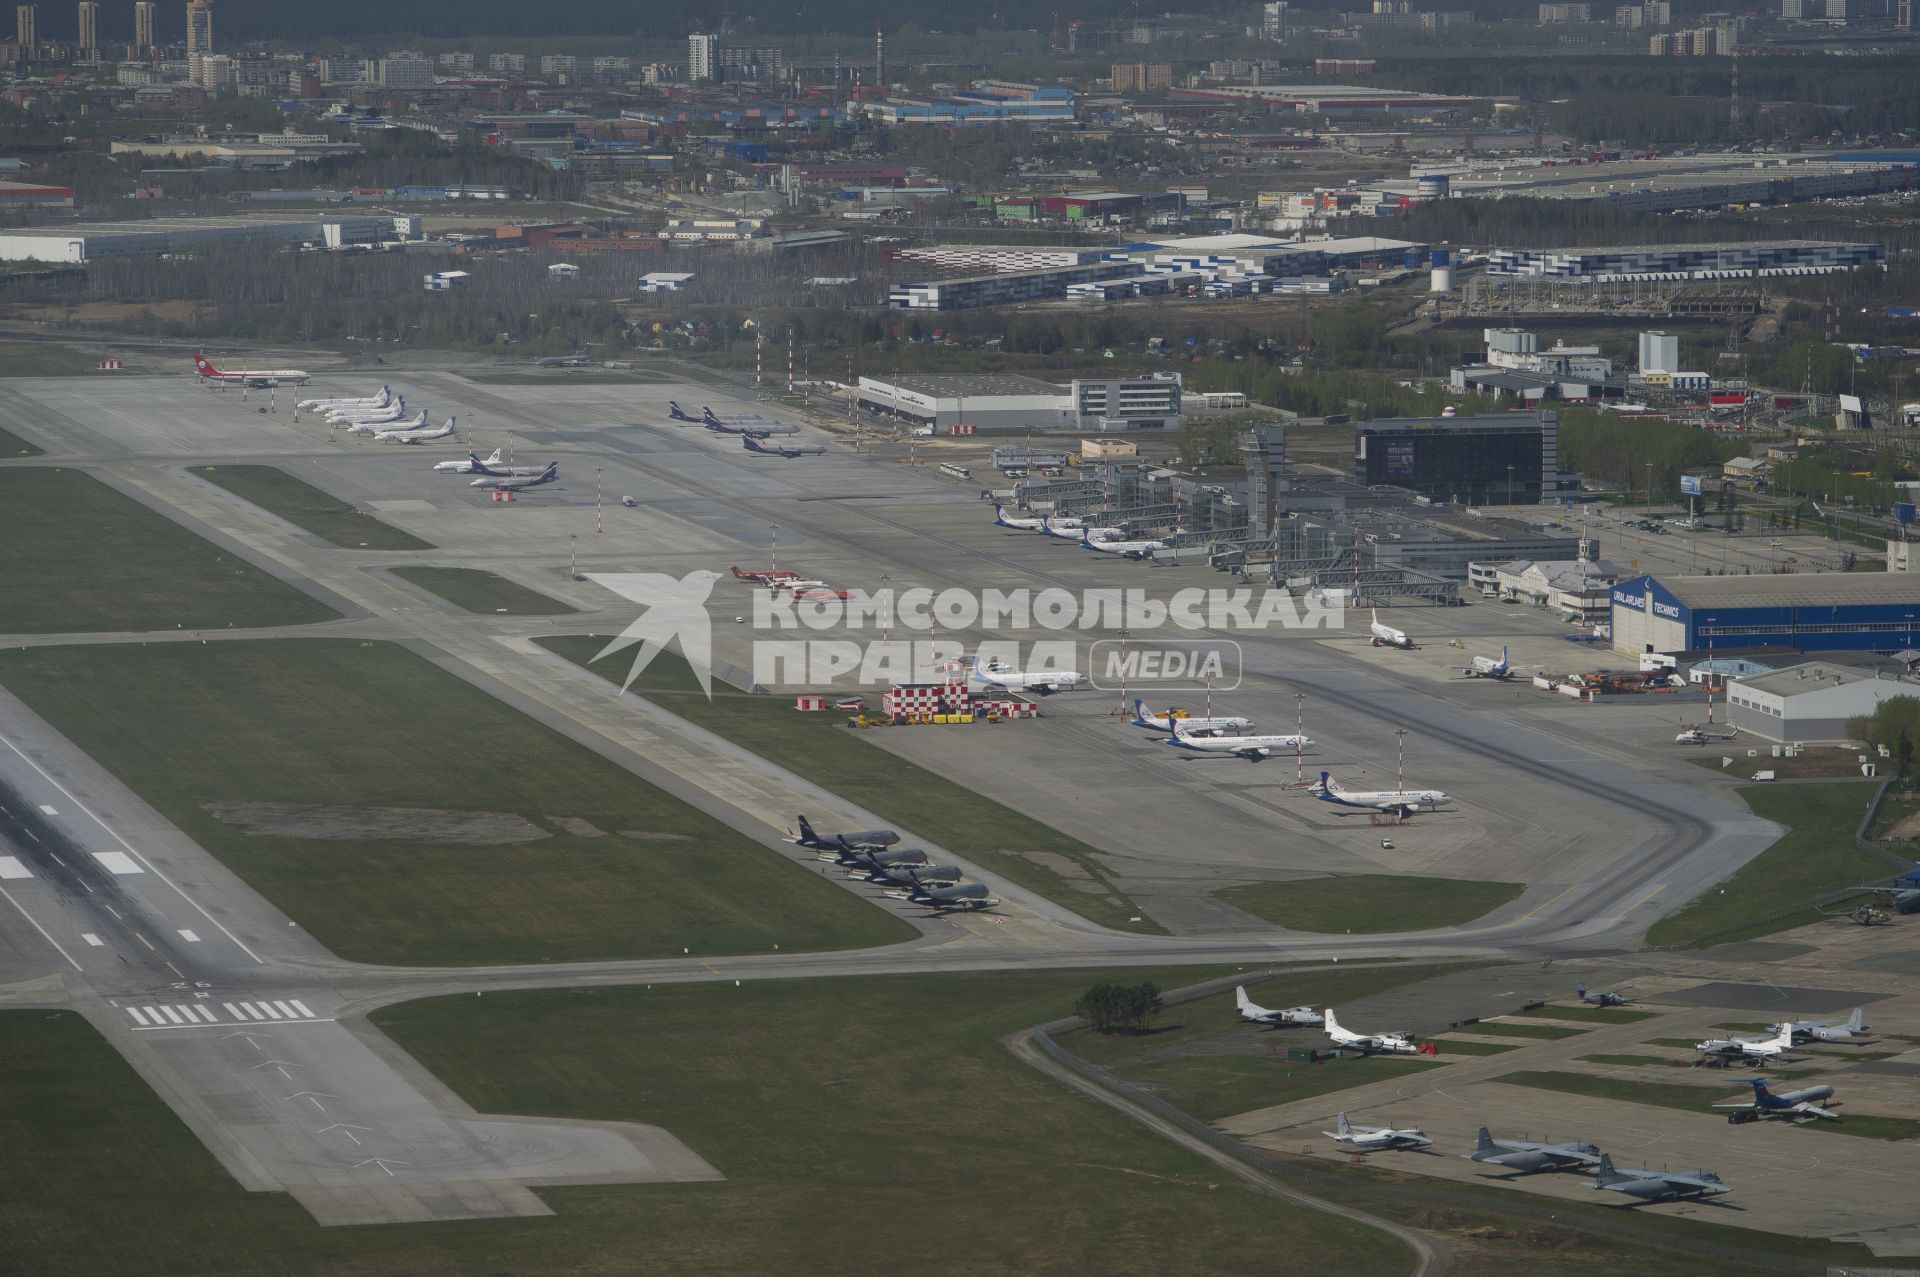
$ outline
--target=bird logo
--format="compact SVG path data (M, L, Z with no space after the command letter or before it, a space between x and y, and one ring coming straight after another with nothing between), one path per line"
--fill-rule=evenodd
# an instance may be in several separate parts
M711 622L706 604L721 574L710 570L698 570L680 578L661 573L590 573L587 578L630 601L644 605L645 610L592 659L596 661L636 644L640 646L621 691L626 692L659 653L675 642L711 700L712 637Z

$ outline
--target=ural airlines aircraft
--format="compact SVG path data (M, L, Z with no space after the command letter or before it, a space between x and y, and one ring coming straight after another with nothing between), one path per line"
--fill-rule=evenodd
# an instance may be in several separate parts
M1361 1034L1350 1031L1339 1025L1334 1009L1329 1006L1324 1013L1324 1030L1327 1036L1336 1046L1360 1051L1365 1054L1379 1053L1392 1054L1418 1054L1418 1046L1409 1038L1401 1033Z
M1377 609L1372 609L1370 631L1372 646L1389 646L1409 650L1415 647L1407 633L1378 621Z
M1201 753L1228 754L1251 761L1263 760L1275 752L1298 753L1313 747L1312 739L1298 735L1204 735L1190 734L1183 720L1173 719L1172 735L1164 742L1174 747Z
M396 424L389 427L386 422L358 421L348 425L346 430L350 434L366 434L371 435L390 430L404 432L428 429L428 410L422 410L417 417L410 421Z
M826 445L765 445L753 433L742 433L743 449L751 455L776 456L787 459L809 456L824 455L827 451Z
M327 412L326 419L330 424L383 424L400 419L405 413L405 396L396 396L395 402L378 408L361 408L335 409Z
M1503 645L1501 657L1496 661L1489 657L1479 656L1473 657L1471 665L1462 672L1469 678L1477 677L1504 680L1511 676L1512 670L1508 657L1507 645Z
M356 398L320 398L300 401L297 406L300 410L307 411L329 410L345 408L377 408L384 407L393 400L390 386L384 385L375 395Z
M1345 1112L1337 1114L1337 1126L1335 1131L1322 1133L1332 1140L1363 1150L1430 1147L1433 1141L1423 1132L1416 1129L1401 1129L1378 1127L1357 1127L1351 1124Z
M1236 986L1236 1005L1240 1018L1251 1022L1279 1026L1307 1025L1318 1026L1324 1024L1324 1016L1310 1006L1281 1009L1264 1008L1252 1002L1248 997L1243 986Z
M1410 816L1421 807L1430 811L1451 800L1444 792L1433 790L1403 791L1350 791L1339 785L1329 772L1322 771L1319 782L1308 791L1317 799L1344 806L1375 809Z
M1089 535L1096 540L1115 538L1121 535L1121 530L1116 528L1090 527L1078 518L1064 517L1056 521L1049 515L1042 518L1042 533L1065 540L1082 541Z
M466 459L455 461L443 461L435 464L434 469L436 473L466 473L481 474L491 472L489 468L501 465L503 461L501 448L495 448L486 460L479 458L476 453L469 453Z
M1042 531L1047 521L1042 517L1009 517L1000 503L996 501L994 524L1009 529L1025 531Z
M291 369L269 370L242 370L222 371L210 364L199 351L194 357L196 372L203 378L217 382L236 383L251 387L270 388L284 384L303 385L311 380L311 375L303 370Z
M1245 732L1255 725L1254 720L1238 717L1193 717L1177 718L1173 710L1159 715L1147 713L1141 699L1135 698L1135 716L1131 721L1134 726L1162 732L1172 732L1177 721L1186 731L1237 733Z
M422 425L413 428L380 430L373 433L373 437L376 441L406 444L418 444L447 437L456 433L456 418L450 415L445 424L437 429L428 428L423 424L426 413L422 412Z
M1055 673L1024 673L998 660L989 661L984 657L977 655L969 675L970 681L1011 691L1030 691L1045 695L1082 686L1087 683L1087 676L1079 672L1067 671Z
M1081 533L1082 548L1105 553L1118 554L1131 559L1149 559L1155 551L1165 548L1166 543L1158 540L1124 540L1117 538L1105 540L1093 540L1090 529L1082 528Z

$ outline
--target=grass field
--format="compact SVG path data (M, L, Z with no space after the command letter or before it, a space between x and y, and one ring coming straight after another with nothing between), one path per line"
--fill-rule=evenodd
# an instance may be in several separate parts
M326 606L82 471L39 467L0 469L0 509L5 509L6 550L0 557L0 629L14 634L276 626L329 620L336 614Z
M429 543L377 519L272 466L242 465L196 467L192 473L338 547L380 550L418 550L435 548Z
M1526 888L1521 884L1386 875L1356 874L1309 880L1252 884L1224 889L1216 894L1227 903L1286 928L1315 933L1372 933L1456 927L1482 916L1517 897Z
M1792 929L1819 918L1810 902L1822 893L1887 875L1884 863L1857 850L1851 840L1875 788L1873 782L1864 782L1744 788L1739 792L1756 815L1787 827L1788 832L1769 849L1679 911L1657 922L1647 933L1647 942L1658 946L1683 946L1709 936L1716 945ZM1782 918L1760 921L1781 910L1797 910Z
M909 925L736 832L400 647L351 641L277 640L191 645L64 647L0 652L0 681L341 956L369 962L412 964L514 963L720 953L869 946L912 937ZM253 833L214 817L203 804L227 801L504 814L551 836L491 845L413 837L319 837Z
M491 572L475 569L417 566L392 568L393 574L423 588L468 612L476 613L520 615L558 615L579 610L565 603Z
M1502 1076L1499 1082L1690 1112L1712 1114L1714 1103L1751 1098L1751 1088L1730 1084L1724 1092L1717 1088L1658 1083L1553 1071L1519 1072ZM1903 1140L1920 1138L1920 1120L1848 1115L1839 1121L1818 1121L1802 1124L1807 1128L1882 1140ZM1774 1074L1776 1080L1786 1074Z
M1516 1022L1511 1019L1496 1022L1461 1025L1448 1031L1452 1033L1504 1037L1549 1040L1559 1040L1575 1036L1588 1031L1564 1026Z
M16 377L20 378L100 375L97 356L89 356L72 347L57 344L37 342L0 342L0 377Z
M555 1218L321 1230L286 1197L242 1192L94 1032L74 1015L0 1014L0 1132L7 1139L0 1272L125 1277L271 1273L297 1277L517 1277L521 1274L832 1275L1166 1274L1270 1271L1272 1254L1312 1249L1317 1262L1346 1273L1403 1274L1412 1258L1384 1233L1249 1193L1234 1178L1016 1062L997 1040L1014 1029L1064 1012L1089 979L1084 973L931 976L503 994L411 1003L378 1012L377 1021L481 1111L661 1123L726 1174L724 1183L546 1189ZM1186 973L1155 972L1163 984L1185 981Z
M1661 1013L1617 1008L1607 1008L1554 1004L1522 1012L1519 1014L1554 1019L1601 1024L1612 1023L1628 1023L1657 1017Z
M43 450L7 430L0 428L0 460L11 458L28 457L43 455Z
M1312 1064L1285 1060L1287 1047L1328 1048L1327 1039L1316 1028L1272 1029L1239 1021L1231 990L1169 1007L1147 1034L1104 1034L1085 1029L1062 1034L1056 1040L1064 1047L1210 1122L1252 1109L1338 1091L1439 1066L1432 1058L1350 1056ZM1250 997L1265 1006L1337 1005L1420 982L1462 967L1403 967L1346 971L1328 967L1284 973L1249 990Z
M797 713L785 701L733 692L716 683L712 700L702 694L683 660L664 654L653 661L633 690L692 722L753 751L893 823L937 836L945 847L989 871L1106 926L1139 933L1165 934L1165 930L1115 887L1100 864L1098 850L1021 812L870 744L865 733L848 730L839 714ZM576 635L539 639L539 644L611 681L624 679L630 656L624 652L597 664L589 663L605 647L606 639ZM1071 878L1043 862L1058 856L1075 866Z

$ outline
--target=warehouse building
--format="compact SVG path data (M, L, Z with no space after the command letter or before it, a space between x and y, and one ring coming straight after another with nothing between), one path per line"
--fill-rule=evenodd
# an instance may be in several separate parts
M1551 412L1516 412L1406 419L1382 419L1355 426L1355 481L1369 486L1390 485L1433 499L1465 504L1537 504L1561 487L1557 448L1557 416Z
M1747 243L1556 249L1499 249L1489 254L1488 275L1604 281L1713 279L1822 274L1885 263L1885 248L1880 244L1813 241L1763 241Z
M1070 429L1102 432L1177 428L1182 421L1181 379L1179 374L1154 374L1140 377L1075 379L1068 387L1013 374L947 374L860 378L859 406L922 426L941 428L963 423L986 428Z
M1645 575L1618 583L1612 591L1611 630L1614 650L1624 654L1699 652L1718 646L1739 649L1767 647L1809 652L1891 652L1912 649L1920 629L1920 595L1911 575L1899 573L1805 573L1776 575L1659 578Z
M417 219L396 219L391 216L356 218L248 215L164 218L58 227L0 229L0 261L36 261L80 264L109 257L150 256L186 253L216 245L245 242L327 243L329 223L347 228L334 234L351 243L371 242L376 239L405 238L400 222L417 223ZM385 228L375 234L375 223Z
M1920 697L1920 683L1900 676L1900 667L1892 661L1867 665L1815 659L1727 684L1726 705L1730 724L1741 732L1784 743L1831 743L1853 739L1848 720L1873 714L1880 703L1896 696Z

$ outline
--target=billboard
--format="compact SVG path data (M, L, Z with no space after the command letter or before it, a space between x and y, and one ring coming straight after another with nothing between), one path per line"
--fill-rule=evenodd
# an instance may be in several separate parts
M1915 503L1895 503L1891 509L1892 516L1899 524L1910 524L1915 522L1917 508Z
M1702 477L1695 475L1682 475L1680 482L1681 491L1684 495L1697 496L1702 494Z

